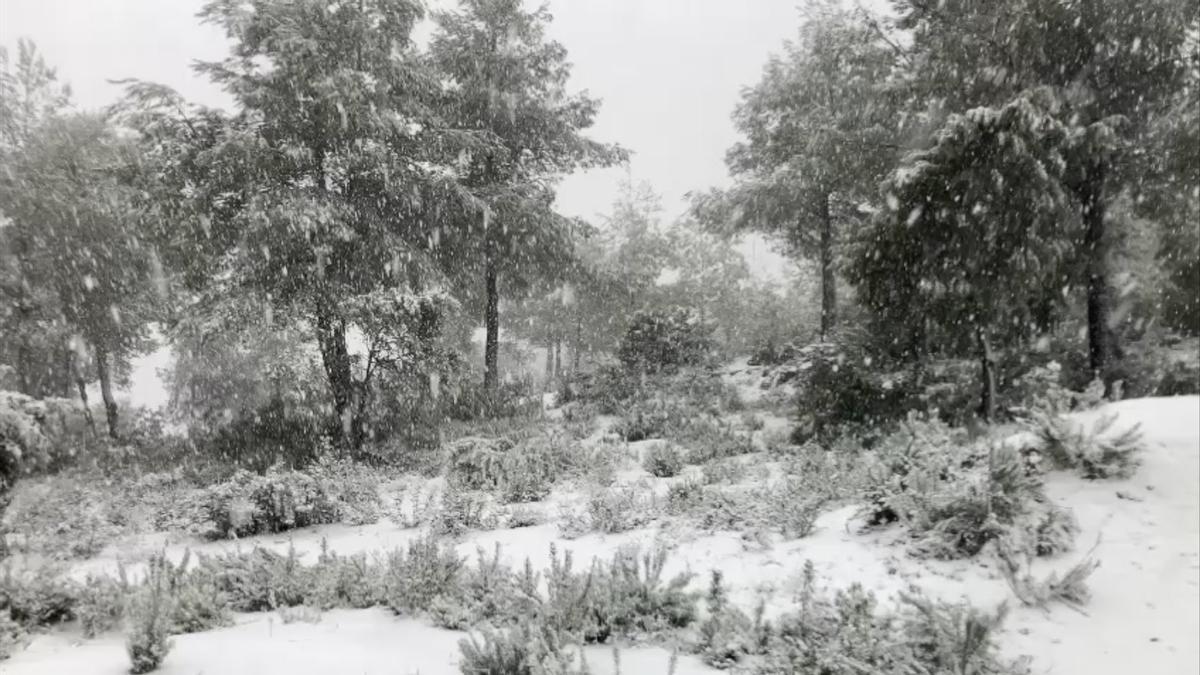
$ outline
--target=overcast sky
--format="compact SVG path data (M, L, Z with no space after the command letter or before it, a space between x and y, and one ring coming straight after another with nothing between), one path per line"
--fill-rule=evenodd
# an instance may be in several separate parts
M784 39L794 36L798 25L797 0L551 0L552 35L566 46L574 66L573 87L588 90L603 101L592 136L620 143L635 153L629 169L634 179L648 181L664 197L665 215L671 219L682 211L685 192L725 183L724 152L737 138L729 117L742 87L756 81L770 52L778 51ZM169 84L194 101L217 106L226 101L222 91L191 73L192 60L220 58L226 48L222 32L194 18L203 0L0 0L0 43L14 49L17 37L30 37L73 89L81 107L98 107L113 101L119 90L106 80L132 77ZM561 211L589 218L607 211L623 169L612 169L569 178L558 194Z

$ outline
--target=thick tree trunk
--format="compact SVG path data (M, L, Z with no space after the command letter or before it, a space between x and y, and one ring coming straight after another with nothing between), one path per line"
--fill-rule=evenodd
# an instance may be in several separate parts
M494 393L498 385L499 377L498 361L499 347L499 304L498 271L494 262L489 259L485 273L486 295L485 319L484 382L485 392Z
M1104 194L1105 166L1097 162L1089 170L1079 191L1079 195L1082 203L1085 228L1085 243L1087 285L1087 319L1089 366L1094 376L1100 377L1107 383L1107 375L1114 348L1112 328L1110 324L1111 309L1107 274L1108 254L1108 238L1106 232Z
M836 323L836 281L834 259L834 237L830 204L830 194L826 193L821 197L820 210L820 244L821 290L822 297L821 310L820 332L822 341L826 340Z
M101 393L105 409L109 433L110 437L116 439L118 435L118 408L113 391L110 366L108 353L98 345L95 349L95 358L98 378L100 383Z
M996 388L995 377L995 361L990 342L984 330L980 329L978 334L981 362L981 404L980 411L984 422L989 424L993 422L995 418Z
M357 449L361 440L358 422L353 405L354 385L349 354L346 342L346 329L344 321L334 316L327 307L318 308L315 319L316 337L333 399L339 439L346 447Z

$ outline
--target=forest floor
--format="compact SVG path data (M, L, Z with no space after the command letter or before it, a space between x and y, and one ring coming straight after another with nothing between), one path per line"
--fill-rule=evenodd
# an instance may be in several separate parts
M1056 504L1072 509L1081 526L1076 552L1033 564L1038 576L1070 568L1092 547L1101 565L1090 578L1091 600L1082 610L1058 604L1041 609L1021 606L990 556L949 562L915 558L906 551L903 526L866 529L858 519L859 504L830 504L811 535L800 539L688 528L665 518L619 534L590 533L564 539L558 519L585 498L581 487L561 484L537 506L547 519L537 526L467 533L455 542L460 554L470 559L499 545L501 558L512 565L546 561L552 544L582 562L609 558L624 547L666 545L670 551L663 577L691 571L693 589L703 592L712 570L722 570L731 601L749 613L761 601L769 618L793 608L805 562L812 561L820 585L834 590L858 583L887 603L914 586L932 597L990 608L1006 602L1011 608L999 642L1006 657L1029 657L1032 672L1071 675L1200 672L1200 439L1200 396L1121 401L1081 416L1116 413L1120 429L1140 423L1145 443L1138 472L1128 480L1088 481L1064 471L1047 475L1045 491ZM175 647L159 671L165 675L358 673L442 675L458 674L458 642L466 635L375 609L325 611L318 621L284 623L275 613L237 614L232 627L173 637ZM90 573L116 574L119 564L133 575L154 551L164 550L172 561L193 554L265 547L283 553L293 547L302 560L313 561L324 546L340 554L384 554L423 534L386 519L366 526L328 525L236 540L208 541L175 533L143 534L106 547L97 557L73 562L68 573L81 580ZM116 632L85 641L77 627L70 624L38 635L0 668L7 675L113 674L129 671L123 635ZM688 470L672 478L653 478L639 459L661 439L621 445L616 484L662 498L672 483L688 479ZM666 674L674 645L621 645L620 671L629 674ZM724 375L751 406L764 395L760 370L741 363ZM587 648L588 664L595 673L613 673L612 647ZM788 429L786 416L764 405L757 413L763 424L758 436ZM675 672L681 675L716 672L691 656L681 656ZM403 478L406 493L438 490L442 479ZM613 419L601 417L584 445L599 443ZM749 460L764 468L749 480L765 480L771 470L766 456Z

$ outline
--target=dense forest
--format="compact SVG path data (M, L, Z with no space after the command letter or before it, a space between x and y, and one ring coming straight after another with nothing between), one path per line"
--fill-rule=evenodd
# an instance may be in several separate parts
M1122 400L1200 394L1200 9L1193 0L892 0L881 13L830 0L804 2L795 39L780 46L730 111L740 140L726 151L727 184L693 187L685 213L666 214L654 186L627 175L607 214L588 221L558 211L555 191L567 175L626 164L623 140L590 134L602 106L572 74L567 48L549 36L550 13L517 0L460 0L453 8L429 12L419 0L209 0L198 18L227 35L228 56L194 67L231 97L229 109L198 106L162 83L124 79L120 99L105 109L83 110L31 41L0 52L0 515L0 559L87 559L130 532L184 531L216 540L333 523L393 522L435 531L383 565L379 600L365 576L330 591L329 607L381 606L463 630L485 614L493 628L462 643L462 673L575 673L565 645L680 629L696 620L682 585L658 586L662 559L617 556L594 581L633 604L603 619L556 552L534 625L516 621L529 611L488 605L484 553L458 595L430 589L446 560L438 538L485 530L487 507L542 501L561 475L587 483L589 525L569 517L560 528L615 533L701 510L705 529L770 531L786 540L811 535L818 512L837 503L867 504L869 527L898 522L924 537L934 558L968 559L994 547L1019 598L1083 600L1072 577L1035 588L1016 559L1059 554L1080 529L1024 479L1026 455L1001 453L997 435L1024 429L1048 444L1037 451L1089 480L1131 476L1136 435L1070 430L1067 416ZM1017 673L986 646L998 620L915 599L891 619L847 618L862 588L774 624L725 598L714 570L696 652L709 667L757 668L756 672ZM174 635L206 630L231 610L204 605L216 561L172 563L165 552L148 562L141 581L82 581L30 599L28 578L0 582L0 651L68 618L129 623L133 673L158 668ZM672 483L661 513L628 490L613 499L613 461L588 443L604 436L627 452L649 438L671 441L634 452L648 476L672 480L693 465L704 481ZM783 485L749 498L710 495L739 456L759 452L782 464ZM166 347L171 355L162 407L142 409L121 400L137 358ZM389 512L386 486L410 475L439 476L445 487L427 514ZM765 236L790 262L782 280L758 275L738 244L748 235ZM272 585L269 602L243 598L224 586L236 613L321 604ZM99 515L91 503L153 512L153 526ZM953 663L954 638L974 629L986 644ZM353 563L322 550L318 568L352 575ZM729 381L753 373L758 408ZM970 471L989 471L985 498L968 489ZM942 654L906 647L916 630ZM569 615L571 593L597 617ZM852 628L882 642L853 645ZM130 598L104 607L96 593Z

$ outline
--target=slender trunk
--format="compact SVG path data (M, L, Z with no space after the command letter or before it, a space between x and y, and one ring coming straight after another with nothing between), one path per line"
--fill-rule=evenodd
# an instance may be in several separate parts
M544 374L547 389L549 389L554 377L554 362L553 341L548 338L546 342L546 354Z
M1110 322L1111 310L1107 274L1108 250L1108 238L1106 234L1104 194L1105 166L1098 162L1089 170L1079 191L1083 209L1083 218L1085 225L1085 243L1087 285L1087 319L1089 366L1094 376L1102 378L1107 384L1108 370L1113 353L1113 337Z
M100 383L102 397L105 409L109 435L115 440L118 436L118 407L113 393L109 355L103 348L97 346L94 351L98 378Z
M989 424L993 422L995 418L996 387L995 380L995 364L994 355L988 338L984 329L977 329L980 348L981 366L981 404L980 411L984 422Z
M317 310L315 319L316 337L333 399L336 424L335 428L341 442L347 447L356 450L362 440L358 431L359 426L353 406L354 386L346 340L346 329L344 321L334 316L331 310L323 304Z
M580 355L582 343L582 314L577 310L576 313L575 332L573 344L571 347L572 365L572 375L577 377L580 367Z
M822 297L820 326L821 340L826 341L836 323L836 282L834 264L834 237L830 205L830 194L826 193L821 197L820 206L820 245L821 291Z
M488 259L485 275L486 293L485 324L485 341L484 364L485 368L484 379L485 392L494 393L498 385L499 377L498 361L499 345L499 304L498 271L493 260Z
M76 378L77 389L82 405L82 409L85 421L93 436L98 436L98 433L93 415L91 410L86 388L86 383L82 376Z
M553 372L556 379L562 376L562 372L561 352L562 342L561 337L554 340L554 367Z

